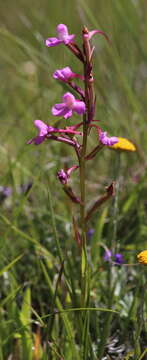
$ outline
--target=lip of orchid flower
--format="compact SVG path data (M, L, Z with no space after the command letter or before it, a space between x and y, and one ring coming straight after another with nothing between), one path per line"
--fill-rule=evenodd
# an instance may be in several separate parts
M72 116L72 113L75 112L80 115L82 115L86 110L86 106L84 102L79 100L75 99L74 95L69 92L65 93L63 97L62 96L63 101L62 103L56 104L52 107L52 114L55 116L62 116L66 119Z
M114 136L112 137L107 136L107 132L103 132L101 129L99 132L99 139L102 144L107 146L111 146L117 143L118 142L118 138Z
M46 46L48 47L52 47L57 45L63 43L66 45L70 43L74 39L75 35L74 34L70 35L69 35L67 26L63 24L59 24L57 27L57 37L53 37L49 38L45 41Z
M56 133L60 133L64 134L64 133L68 135L82 135L82 132L75 130L82 124L77 124L77 126L66 127L65 129L61 129L55 128L44 123L43 121L39 120L35 120L34 123L35 126L38 130L38 135L27 142L27 144L31 144L33 143L36 145L38 145L42 143L46 138L50 138L50 136Z
M66 82L67 82L73 79L74 78L79 78L83 80L83 76L80 75L73 72L72 72L71 68L67 66L67 67L61 69L57 69L53 74L53 78L56 79Z

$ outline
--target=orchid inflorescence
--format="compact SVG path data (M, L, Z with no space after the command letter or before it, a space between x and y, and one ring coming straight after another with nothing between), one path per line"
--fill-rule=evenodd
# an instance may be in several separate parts
M57 27L57 36L48 38L45 42L46 47L53 47L61 44L66 46L81 63L83 67L83 74L81 75L75 72L68 66L54 71L53 78L61 82L66 83L70 90L63 95L61 102L58 103L52 106L51 111L53 116L63 118L67 120L72 117L74 113L83 117L83 120L75 124L61 128L55 127L45 123L41 120L35 120L34 124L38 131L38 135L28 141L28 144L34 143L36 146L47 140L52 140L65 143L66 144L72 146L76 153L78 164L72 166L68 169L62 169L58 171L57 176L65 192L74 204L75 203L80 204L81 210L81 222L86 224L99 206L109 198L114 195L114 183L111 184L106 190L103 196L96 200L94 205L86 214L85 205L85 163L94 158L99 151L103 148L112 146L118 142L118 140L116 136L109 137L106 131L103 131L95 118L96 100L94 89L93 64L92 63L93 59L94 47L91 46L91 39L95 34L103 35L109 43L109 38L103 31L99 30L88 31L86 27L83 28L82 35L82 39L83 45L82 50L76 43L74 34L70 35L67 26L63 24L59 24ZM80 197L75 194L73 190L68 184L71 175L74 170L79 170L80 186ZM95 147L87 155L87 141L93 127L96 130L98 141ZM84 89L76 83L76 78L84 84ZM84 225L82 231L86 233L86 225ZM72 91L77 94L77 97L74 96Z
M90 60L89 58L89 67L87 66L85 77L75 73L68 66L62 69L57 69L53 75L54 79L57 79L66 83L77 91L78 95L80 95L82 99L76 99L74 95L70 92L65 93L62 98L62 102L54 105L51 110L53 115L63 117L66 119L70 118L73 114L74 111L79 115L89 114L87 107L91 108L90 118L88 118L87 127L91 128L94 121L95 105L95 99L93 103L89 104L91 97L88 90L84 92L81 88L72 83L72 79L79 78L86 81L86 77L90 78L90 81L93 81L91 77L92 69L92 55ZM77 140L69 141L68 137L71 138L71 135L81 135L82 137L82 132L76 131L78 127L83 125L83 121L78 125L70 126L63 129L58 129L53 127L46 124L40 120L35 120L34 124L39 129L38 136L32 139L28 142L29 144L33 142L37 145L42 143L46 139L51 139L57 141L62 141L73 146L77 147ZM79 49L79 58L82 53L82 59L85 59L85 54L81 52L77 45L73 41L76 35L69 35L68 31L67 26L63 24L59 24L57 27L57 31L58 35L56 38L48 38L45 43L47 47L51 47L56 46L62 43L68 46L69 44L72 45L72 51L77 57L77 52ZM107 132L103 132L101 128L95 125L98 131L100 144L105 145L111 146L119 141L116 137L108 137ZM83 41L89 39L94 35L98 33L102 34L108 39L107 35L101 31L95 30L90 32L84 29L83 32ZM82 61L86 62L86 59ZM78 148L81 148L80 144ZM59 133L61 134L59 137Z

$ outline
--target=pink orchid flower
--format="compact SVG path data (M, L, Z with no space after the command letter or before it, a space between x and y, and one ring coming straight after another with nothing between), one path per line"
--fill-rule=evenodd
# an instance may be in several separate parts
M45 46L51 47L55 46L59 44L64 43L66 45L71 42L74 38L75 36L74 34L70 35L69 35L67 26L63 24L59 24L57 27L57 37L53 37L52 39L52 37L47 39L45 43L47 45Z
M55 104L52 108L52 114L55 116L62 116L66 119L72 116L73 112L75 112L80 115L83 115L81 114L85 113L86 109L85 103L82 101L75 99L74 95L73 95L69 92L68 92L64 94L63 98L63 102L58 104Z
M100 142L104 145L111 146L118 142L118 138L116 137L109 137L107 136L107 132L103 132L101 129L99 132L99 138Z
M68 67L64 67L66 68L56 70L53 74L53 78L66 82L68 82L68 81L73 79L74 78L79 78L83 79L83 77L73 72L72 72L71 68L67 66Z

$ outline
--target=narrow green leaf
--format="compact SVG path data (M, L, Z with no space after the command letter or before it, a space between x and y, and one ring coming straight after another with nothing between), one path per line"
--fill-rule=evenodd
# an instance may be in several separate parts
M33 356L33 351L32 353L33 345L32 339L31 320L31 293L30 288L27 288L25 293L24 296L21 312L20 310L20 320L23 326L22 331L22 336L23 354L23 359L26 360L32 360Z
M2 276L4 272L7 272L10 268L11 270L11 266L12 268L16 262L17 262L22 258L23 254L22 254L18 256L12 261L2 269L0 271L0 276Z

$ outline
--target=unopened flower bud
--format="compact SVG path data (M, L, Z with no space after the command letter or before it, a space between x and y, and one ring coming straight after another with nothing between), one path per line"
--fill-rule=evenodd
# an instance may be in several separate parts
M68 180L68 176L69 177L67 173L62 169L58 171L57 176L62 185L66 185Z

